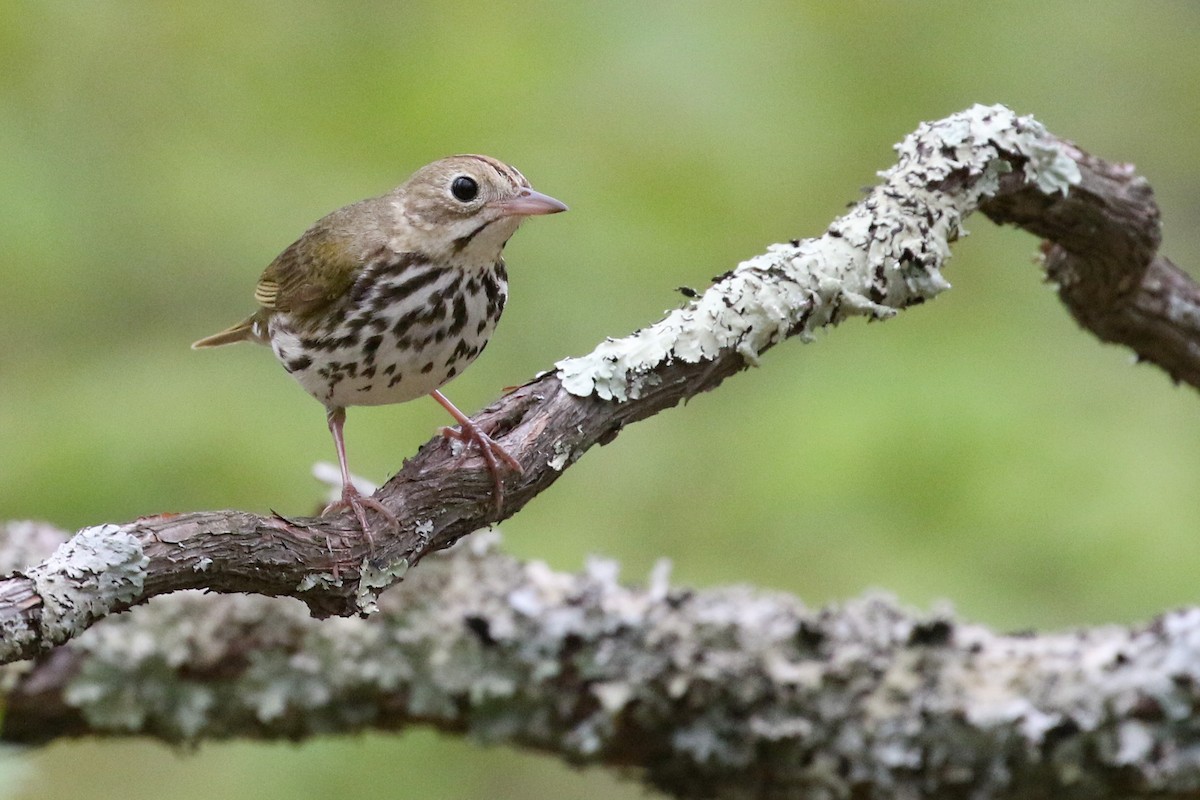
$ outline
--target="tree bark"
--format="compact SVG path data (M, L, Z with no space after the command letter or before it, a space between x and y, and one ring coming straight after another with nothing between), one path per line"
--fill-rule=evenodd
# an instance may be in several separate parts
M1022 798L1194 797L1200 784L1200 729L1192 710L1200 703L1200 610L1177 611L1135 628L1106 627L1058 634L1005 636L957 619L951 612L915 613L878 594L815 611L791 596L740 587L698 591L670 587L664 561L640 588L621 585L615 563L594 559L581 574L556 573L540 562L523 563L496 550L497 533L479 533L433 559L379 599L379 612L368 618L316 620L294 599L176 593L107 620L32 664L9 665L3 740L35 745L65 736L150 736L175 744L227 738L288 739L425 725L485 742L530 748L575 763L611 767L671 796L741 798L851 797ZM11 526L0 534L0 563L27 528Z
M475 569L456 591L422 567L395 592L380 596L428 555L520 509L591 447L611 441L625 426L715 387L787 337L810 341L815 330L857 315L883 320L948 288L941 273L966 216L976 210L1044 237L1045 267L1074 319L1101 339L1126 345L1176 380L1200 387L1200 287L1158 253L1159 218L1150 187L1129 167L1099 160L1002 107L976 107L922 127L897 146L898 160L874 189L820 237L775 245L717 279L711 288L654 324L569 359L506 396L474 418L526 466L507 482L503 512L492 508L490 475L476 456L463 459L441 437L426 444L377 495L402 520L399 533L366 542L349 515L295 519L228 511L155 516L86 528L51 552L9 561L13 576L0 580L0 664L38 658L12 667L4 736L15 741L46 741L60 735L122 730L181 740L228 736L288 736L423 722L608 764L638 766L652 784L678 795L785 796L802 789L812 796L899 794L1035 793L1036 784L1092 794L1200 788L1192 756L1200 743L1182 711L1194 700L1189 613L1167 616L1150 628L1007 640L942 614L920 619L877 597L814 614L788 598L737 591L693 593L667 589L664 578L642 593L620 588L608 571L567 577L495 554L448 558L437 570ZM339 658L378 645L406 667L373 658L374 674L363 676ZM258 598L178 595L88 629L108 615L184 589L257 594ZM147 663L164 683L156 705L145 695ZM414 614L440 620L446 631L410 629ZM516 635L528 626L553 628L549 640ZM511 584L486 571L497 564L522 576ZM369 614L374 618L317 621L307 616Z

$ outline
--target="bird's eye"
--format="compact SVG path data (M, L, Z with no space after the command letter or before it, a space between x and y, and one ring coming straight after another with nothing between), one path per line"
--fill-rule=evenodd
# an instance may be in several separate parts
M479 188L477 183L474 179L461 175L454 179L451 185L451 191L454 197L463 202L468 202L472 200L477 196Z

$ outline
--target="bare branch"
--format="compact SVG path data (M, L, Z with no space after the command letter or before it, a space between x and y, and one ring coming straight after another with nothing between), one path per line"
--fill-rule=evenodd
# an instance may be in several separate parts
M1001 192L980 207L993 221L1013 223L1047 240L1044 249L1046 275L1058 286L1060 298L1080 325L1103 341L1129 346L1140 359L1158 365L1174 379L1200 389L1200 286L1159 252L1160 234L1159 212L1147 181L1136 174L1132 165L1107 163L1064 141L1067 154L1080 166L1082 181L1066 196L1045 195L1025 188Z
M657 323L624 338L605 341L587 357L568 359L478 414L476 420L525 465L525 473L509 481L503 515L494 514L489 475L476 457L462 463L441 438L426 444L381 490L379 497L402 520L401 531L368 547L347 517L289 520L228 511L161 516L86 528L46 561L0 582L0 663L25 658L75 637L97 619L164 593L190 588L296 597L319 616L370 611L379 590L396 582L426 555L519 510L592 446L613 439L626 426L718 385L786 337L810 338L815 330L857 315L882 319L937 295L948 286L940 273L965 217L977 209L1051 239L1046 266L1075 317L1105 340L1123 341L1179 379L1200 386L1199 296L1196 285L1156 255L1158 215L1148 188L1131 170L1101 161L1050 135L1036 122L999 107L978 107L923 126L897 147L899 159L871 192L818 238L776 245L723 276L707 292Z

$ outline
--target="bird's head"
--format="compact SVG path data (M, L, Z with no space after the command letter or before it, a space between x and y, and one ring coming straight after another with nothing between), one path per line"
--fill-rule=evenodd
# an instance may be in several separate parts
M438 160L420 169L392 193L392 202L414 241L404 245L404 249L415 249L468 266L489 266L499 259L503 246L526 217L567 211L563 203L535 190L518 170L494 158L480 155L457 155Z

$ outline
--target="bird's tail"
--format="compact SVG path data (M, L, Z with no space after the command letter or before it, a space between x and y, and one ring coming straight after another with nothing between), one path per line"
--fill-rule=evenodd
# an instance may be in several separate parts
M190 345L194 349L201 349L225 345L243 341L262 341L263 339L257 317L251 316L240 323L217 333L201 339Z

